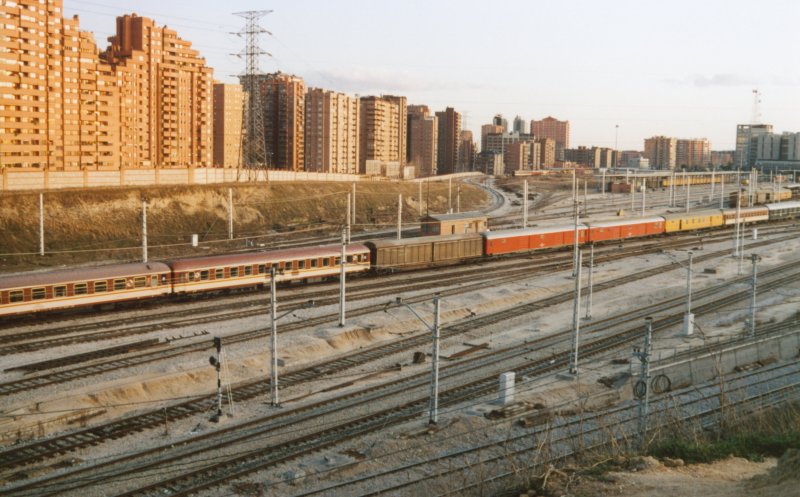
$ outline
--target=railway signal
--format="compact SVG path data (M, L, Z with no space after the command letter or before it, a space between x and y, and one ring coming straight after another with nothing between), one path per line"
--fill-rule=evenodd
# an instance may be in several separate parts
M217 411L211 419L212 422L219 422L222 415L222 394L221 371L221 337L214 337L213 342L216 352L216 356L210 356L209 361L212 367L214 367L216 371L217 383Z
M638 442L640 452L644 449L646 437L649 402L650 353L652 329L652 318L648 316L645 320L645 328L644 345L642 349L634 348L633 356L640 360L641 366L639 379L635 384L633 390L633 394L639 400L638 409Z

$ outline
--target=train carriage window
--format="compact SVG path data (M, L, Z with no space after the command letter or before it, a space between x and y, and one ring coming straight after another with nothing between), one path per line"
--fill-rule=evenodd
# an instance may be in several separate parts
M312 268L316 268L318 265L318 259L313 259L311 260L310 261L310 267Z
M83 295L88 294L88 284L86 283L76 283L74 286L74 295Z
M24 294L22 290L15 290L9 292L9 302L12 303L19 302L23 302L24 298Z
M162 274L160 277L160 284L162 285L166 285L168 276L166 274Z
M323 267L327 267L330 266L330 258L326 257L322 259L322 265Z
M115 291L124 290L126 287L126 280L124 279L115 279L113 283L113 288Z
M31 296L32 300L40 300L45 299L46 295L46 293L45 288L33 288L31 291Z
M299 269L305 269L306 263L306 261L305 260L301 260L297 262L299 263L298 268Z
M53 289L53 294L54 298L61 298L66 297L67 293L66 290L66 286L55 286Z
M134 288L141 288L146 286L146 277L144 276L141 276L133 278L133 284Z
M108 290L108 285L106 281L98 281L94 282L94 293L100 293L107 292Z
M210 275L208 270L204 270L200 272L200 280L204 281L209 280Z
M353 257L352 255L348 255L346 259L347 263L353 263Z
M258 266L258 274L265 274L266 272L266 266L265 264L261 264L259 265ZM275 264L273 264L273 266L278 266Z
M218 268L220 269L215 269L215 279L217 280L224 279L224 269Z
M334 265L337 266L341 265L341 257L335 257L334 261Z
M238 277L239 273L239 268L237 267L234 267L230 268L230 277L233 278Z
M244 275L247 276L253 275L252 274L252 266L248 265L244 267Z

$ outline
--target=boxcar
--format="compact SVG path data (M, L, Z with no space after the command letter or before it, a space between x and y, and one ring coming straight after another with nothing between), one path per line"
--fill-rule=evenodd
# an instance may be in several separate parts
M547 228L510 229L483 233L485 255L498 255L517 252L560 247L574 244L574 225L572 226L562 226ZM587 227L581 223L578 228L578 242L583 243L587 241Z
M739 222L743 223L747 223L767 221L769 218L769 211L766 207L760 206L762 207L741 207L739 214ZM737 209L732 208L722 210L725 225L732 225L736 223L737 217Z
M765 205L769 212L769 221L795 218L800 217L800 202L796 201L792 201L788 202L772 203Z
M0 316L52 311L81 306L106 305L118 302L149 298L171 294L170 269L166 264L156 262L134 263L30 273L0 277Z
M223 290L264 285L268 279L271 265L277 269L276 281L305 280L339 276L341 269L341 245L328 245L324 246L239 254L200 257L176 260L170 263L173 271L173 288L175 293L186 293ZM365 245L351 244L346 248L347 262L345 269L347 273L369 271L369 250Z
M654 235L663 234L665 230L665 222L663 218L657 216L655 217L636 218L620 220L591 222L587 223L588 229L588 241L593 243L609 240L616 240Z
M662 216L665 220L665 233L684 231L689 231L709 228L722 226L724 222L722 211L715 209L710 209L706 210L700 210L687 213L678 213L666 214Z
M483 240L479 233L460 235L430 236L397 240L377 240L366 242L370 252L370 257L373 268L377 271L416 267L423 267L429 265L442 265L454 263L464 260L479 258L483 255Z

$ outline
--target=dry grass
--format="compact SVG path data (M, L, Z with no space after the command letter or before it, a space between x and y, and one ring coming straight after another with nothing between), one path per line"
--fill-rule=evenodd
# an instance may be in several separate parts
M148 235L151 259L210 252L208 247L199 253L186 245L195 232L213 251L244 248L246 237L258 243L281 242L308 230L335 236L343 223L347 192L351 191L351 183L290 183L233 185L235 242L227 243L228 209L228 185L79 190L45 193L45 227L47 251L87 251L63 254L35 255L12 255L38 252L38 194L24 193L6 194L0 200L0 271L13 271L37 267L94 262L100 260L136 260L140 255L141 233L141 198L148 197ZM353 231L384 226L390 228L396 225L397 195L403 193L403 218L411 223L419 217L419 189L416 183L364 183L357 184L357 220ZM434 213L447 211L448 187L446 182L426 184L423 190L422 209ZM461 184L461 210L476 209L488 202L486 194L478 188ZM174 248L159 248L155 245L183 244ZM455 209L457 185L453 183L453 205Z

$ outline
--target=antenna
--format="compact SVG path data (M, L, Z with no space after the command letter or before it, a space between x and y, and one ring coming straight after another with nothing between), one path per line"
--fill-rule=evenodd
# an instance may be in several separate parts
M757 89L752 89L753 97L753 105L751 121L752 124L761 124L761 114L760 110L761 98L761 92Z
M238 75L245 94L243 126L244 145L243 150L243 161L246 168L264 168L266 164L266 155L265 136L260 84L262 73L259 68L259 57L263 55L272 56L267 52L261 50L259 43L259 35L265 33L270 35L272 34L258 24L259 19L274 11L271 10L263 10L259 11L246 11L234 13L234 15L245 18L246 24L242 31L232 33L246 38L245 50L235 55L246 60L245 73Z

